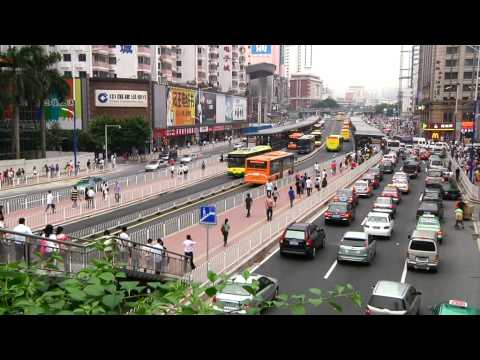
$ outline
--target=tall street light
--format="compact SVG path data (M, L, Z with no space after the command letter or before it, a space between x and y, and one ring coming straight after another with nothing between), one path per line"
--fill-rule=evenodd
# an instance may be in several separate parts
M475 144L476 128L478 112L478 89L479 81L480 59L480 49L479 45L474 46L466 45L477 52L477 56L476 77L476 81L474 97L474 110L472 138L472 146L474 142ZM473 145L470 149L470 166L469 171L470 179L473 183L473 165L474 153L475 151Z
M454 139L452 140L456 140L457 128L457 124L458 118L457 120L458 106L459 93L460 87L460 83L455 84L456 88L456 100L455 104L454 121ZM450 85L444 90L448 90L454 86L454 85Z
M105 167L107 166L108 162L108 146L107 148L108 142L108 135L107 131L108 127L114 127L120 129L121 129L121 126L119 125L107 125L106 123L105 128Z

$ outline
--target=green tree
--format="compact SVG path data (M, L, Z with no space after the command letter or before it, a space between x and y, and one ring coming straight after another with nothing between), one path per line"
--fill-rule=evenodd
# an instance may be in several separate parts
M337 102L333 99L331 98L327 98L327 99L319 101L313 103L311 107L314 108L338 108L339 106Z
M141 150L150 139L151 135L151 126L141 117L137 117L121 119L117 119L105 116L101 116L94 119L90 122L88 130L89 134L88 136L94 144L97 151L101 151L105 143L105 125L120 125L121 129L110 127L108 129L108 151L120 153L128 151L133 147L137 147Z
M54 151L61 151L64 138L64 131L62 130L57 122L56 122L54 123L53 123L49 130L47 142L47 148Z

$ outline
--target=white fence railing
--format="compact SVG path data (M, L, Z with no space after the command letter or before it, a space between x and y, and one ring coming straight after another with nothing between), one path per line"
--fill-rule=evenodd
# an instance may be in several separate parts
M231 246L211 257L208 266L206 262L202 264L186 276L185 280L201 283L207 281L208 270L218 273L222 273L230 269L235 265L248 258L253 256L265 246L275 240L277 235L290 223L308 214L317 206L324 203L334 195L337 190L342 188L351 183L381 159L381 154L377 154L366 162L349 172L347 176L343 176L337 179L321 190L306 198L298 204L282 213L275 216L273 220L257 228L248 235L232 244Z

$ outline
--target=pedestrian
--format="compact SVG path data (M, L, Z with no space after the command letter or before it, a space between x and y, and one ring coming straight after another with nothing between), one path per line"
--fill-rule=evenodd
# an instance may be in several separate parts
M30 252L28 248L29 242L26 237L16 234L13 236L15 244L15 257L16 261L20 261L24 260L28 264L30 261ZM21 217L18 221L18 225L13 229L13 232L18 233L29 235L33 235L32 234L31 228L25 225L25 218Z
M252 197L251 197L250 193L247 193L247 195L245 199L245 204L247 212L247 213L246 217L250 217L251 213L251 208L253 201Z
M94 202L95 192L92 186L91 188L86 191L87 199L88 202L87 203L89 208L92 207L93 209L94 205Z
M53 195L51 190L49 190L47 194L46 199L47 206L45 212L47 212L49 208L50 209L52 210L52 214L56 213L55 212L55 207Z
M193 252L193 248L196 243L197 242L192 241L191 236L190 234L186 235L186 239L183 243L184 247L184 253L186 262L185 265L186 265L188 260L190 260L190 265L192 270L196 268L193 261L193 256L194 256Z
M271 196L267 196L265 202L267 217L267 221L271 221L272 220L273 212L273 207L275 206L275 202L274 202L272 197Z
M53 230L54 230L52 224L47 224L44 229L40 236L47 239L40 240L40 244L39 249L40 254L44 259L48 260L52 257L53 253L59 251L59 245L55 242L48 240L57 240L56 235ZM54 265L56 262L54 260Z
M290 202L291 209L293 206L293 205L295 197L295 193L291 185L289 188L288 194Z
M87 170L90 171L91 169L91 162L89 158L87 161Z
M59 166L59 165L60 164L56 163L55 168L55 176L58 177L59 175L59 169L60 171Z
M116 203L119 203L121 194L121 188L118 182L119 181L115 182L114 190L114 194Z
M202 166L201 167L203 172L205 170L206 166L204 159L202 162Z
M339 163L339 169L341 175L342 173L343 167L343 163L341 160Z
M46 177L48 178L49 172L49 168L47 164L45 164L44 167L46 173Z
M223 234L224 247L228 246L227 245L227 242L230 229L230 225L228 222L228 218L227 218L221 228L222 236Z
M158 274L162 271L162 265L164 254L164 250L165 250L163 242L161 238L156 239L156 243L152 245L155 249L152 251L154 255L154 262L153 260L154 266L154 271L157 275Z
M106 181L102 184L103 186L102 190L103 200L106 200L108 196L109 190L108 183Z
M334 158L331 163L331 172L334 177L336 174L336 161Z
M307 196L310 196L311 195L312 187L312 181L310 177L309 176L306 180L306 186L307 192Z
M280 196L280 194L278 190L277 186L274 186L273 193L272 191L272 196L274 200L276 206L277 201Z
M189 169L187 165L185 163L183 166L183 171L184 177L186 180L188 173Z
M301 181L301 194L303 195L305 193L306 185L306 180L305 176L302 176Z
M266 194L267 196L271 196L273 189L273 183L269 180L266 185Z
M296 192L299 197L301 197L301 186L300 179L297 179L295 183L296 188Z
M64 229L62 226L58 226L55 231L56 239L56 240L60 242L58 245L59 246L60 254L61 255L63 259L64 267L66 273L70 273L71 271L70 265L71 261L70 262L71 258L69 246L64 242L68 241L68 236L64 233Z
M175 172L175 167L173 163L172 164L170 167L171 176L173 179Z
M105 230L103 234L104 242L103 240L104 249L104 253L107 260L112 262L113 265L114 263L114 256L116 252L117 248L117 243L116 239L112 236L111 235L109 230Z
M325 176L322 180L322 188L324 188L328 185L327 183L327 179Z
M38 173L36 167L37 166L34 166L32 172L33 176L36 177L37 177Z
M327 169L323 169L322 174L322 180L327 178L328 174L326 170Z
M127 232L128 230L126 226L123 226L119 235L119 237L121 244L120 250L121 260L122 262L127 263L129 268L133 267L132 266L132 242L130 241L130 237Z
M460 169L458 166L455 170L455 176L457 183L459 180L460 173Z
M321 180L320 176L316 176L315 181L315 188L318 190L316 191L320 191L320 188Z
M463 219L464 215L464 210L463 212L462 208L459 207L454 210L456 222L455 223L455 228L459 229L460 225L462 226L462 229L464 229Z
M79 192L78 194L77 186L73 186L73 190L72 188L71 192L72 208L76 208L77 206L78 198Z
M319 165L317 161L316 161L314 165L315 174L316 174L317 176L320 171Z
M0 205L0 230L5 229L5 220L3 212L3 205ZM3 246L2 242L1 242L4 237L4 234L0 232L0 246L2 246L2 254L3 252Z

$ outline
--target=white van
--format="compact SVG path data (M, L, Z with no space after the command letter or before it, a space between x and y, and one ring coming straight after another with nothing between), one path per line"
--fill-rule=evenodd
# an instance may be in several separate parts
M417 137L413 137L413 144L419 147L425 146L427 143L426 139L424 138Z

